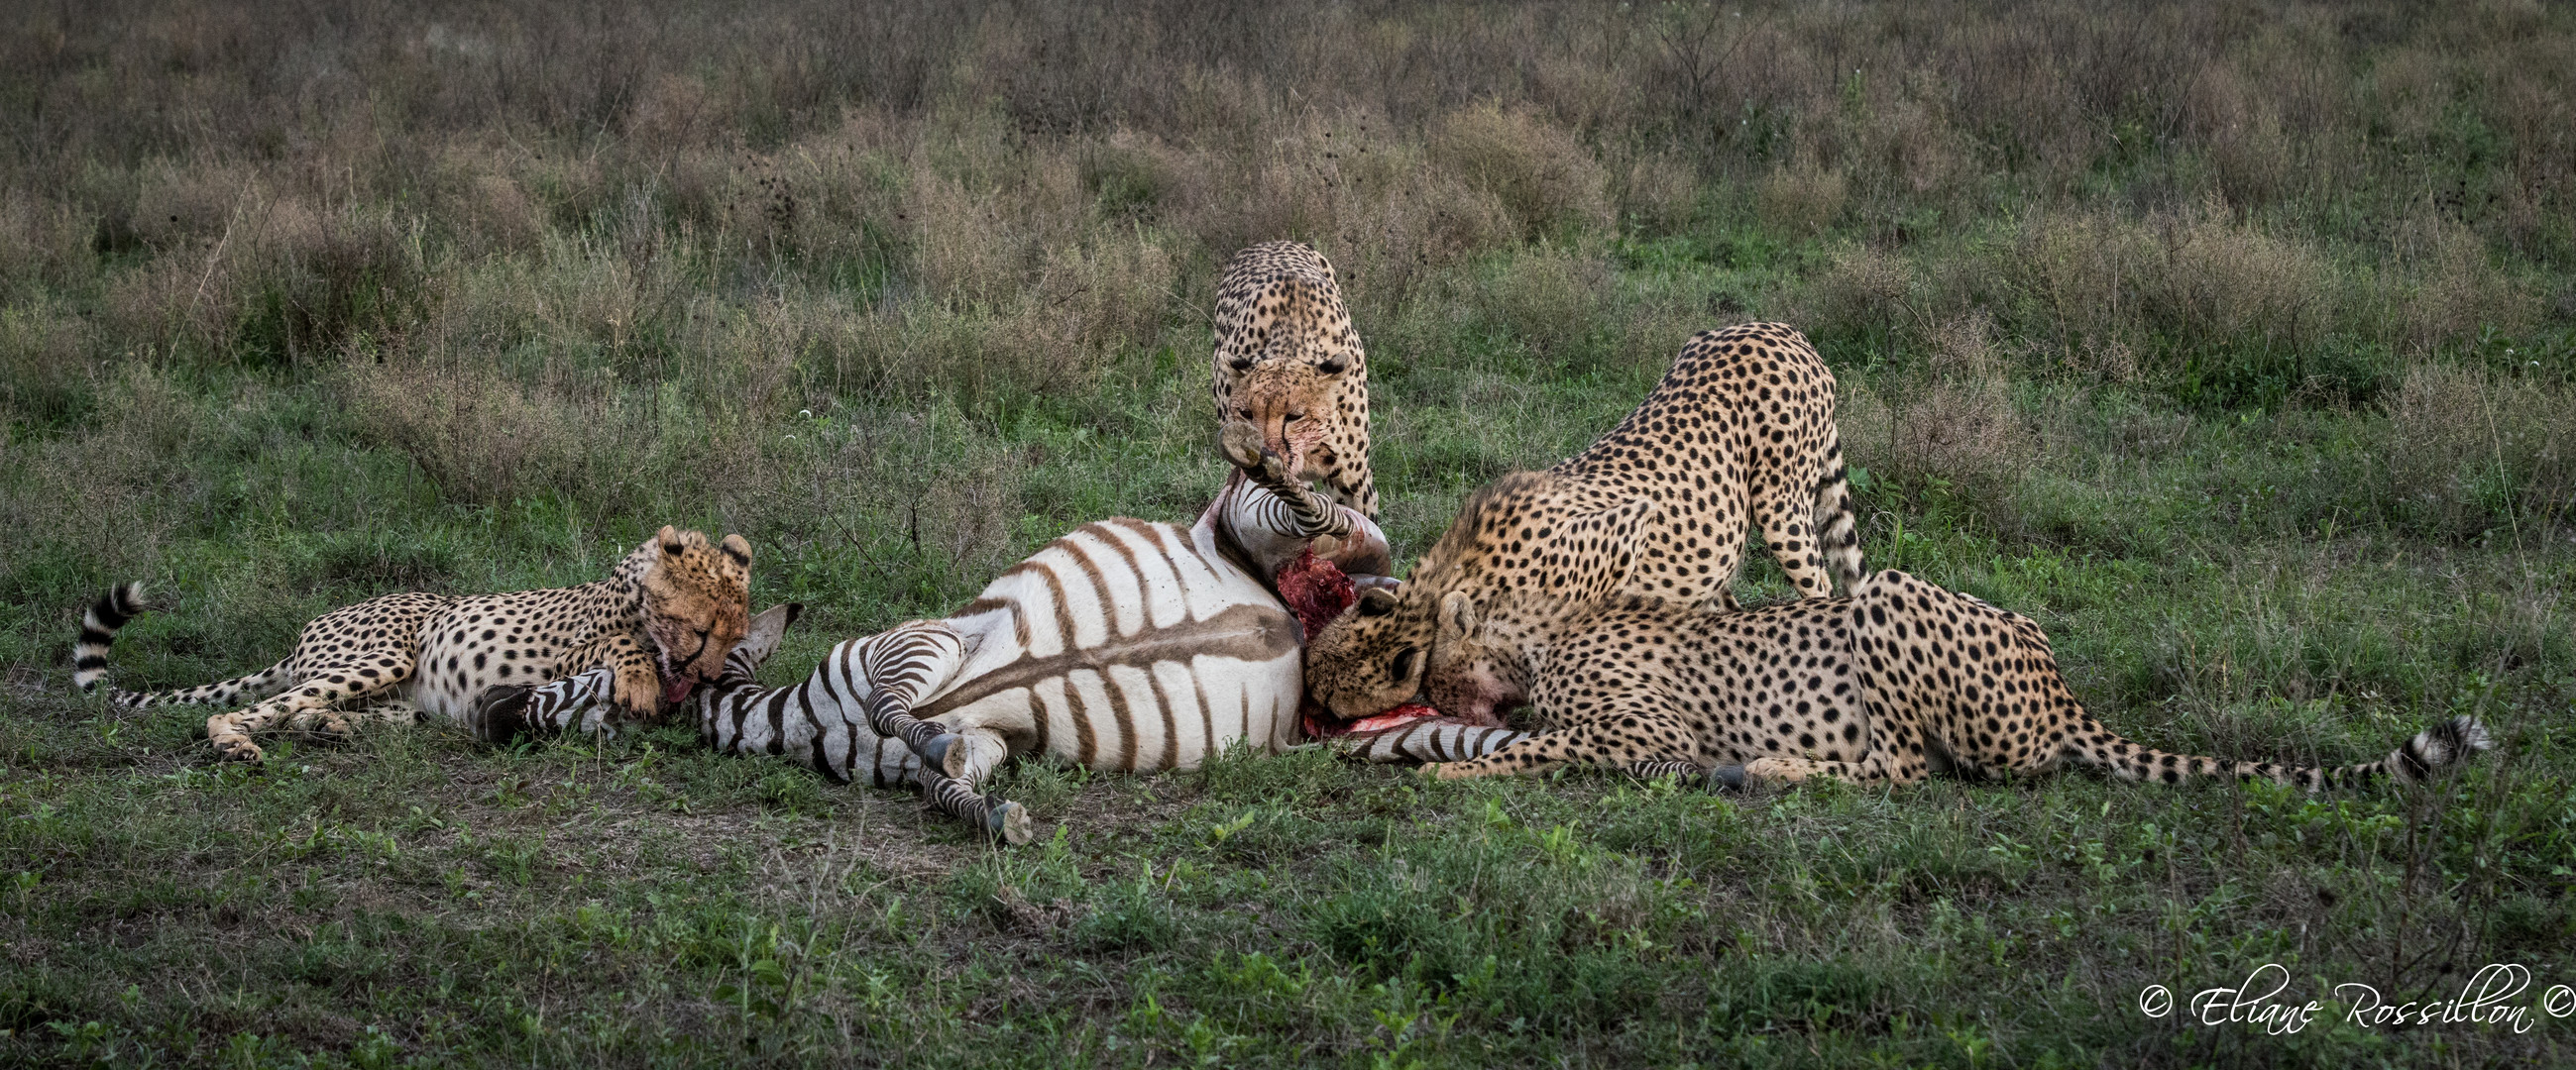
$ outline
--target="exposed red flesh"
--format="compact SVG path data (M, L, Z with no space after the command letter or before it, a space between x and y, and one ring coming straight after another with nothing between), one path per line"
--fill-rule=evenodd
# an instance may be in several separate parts
M1274 588L1300 623L1306 640L1310 641L1328 624L1351 606L1357 599L1356 589L1351 580L1331 561L1317 557L1310 547L1301 551L1297 558L1281 566L1274 577Z
M1307 641L1311 641L1324 627L1358 601L1356 585L1336 565L1306 549L1298 558L1280 567L1274 578L1274 587L1300 623ZM1444 716L1437 708L1419 701L1410 701L1370 717L1347 721L1335 719L1321 704L1308 697L1301 702L1300 724L1308 738L1322 739L1351 734L1389 731L1420 721Z

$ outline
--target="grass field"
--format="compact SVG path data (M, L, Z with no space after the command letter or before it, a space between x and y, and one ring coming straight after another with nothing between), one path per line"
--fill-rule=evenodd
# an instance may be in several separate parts
M20 6L0 44L0 1063L1788 1066L2532 1065L2576 1056L2576 1020L2549 1015L2550 985L2576 985L2576 516L2576 11L2562 4L2018 4L1322 6L827 4L305 4ZM998 785L1040 819L1036 844L998 851L897 795L835 788L782 765L705 757L684 729L494 751L433 725L274 746L260 767L214 763L198 712L115 713L70 691L68 650L82 602L115 580L148 579L172 604L128 629L114 659L123 686L188 685L268 665L318 612L389 590L487 591L585 582L665 522L751 538L755 601L809 605L770 675L800 676L832 641L955 607L999 569L1079 521L1191 517L1222 482L1204 390L1215 269L1236 247L1282 235L1312 241L1338 264L1372 360L1377 470L1399 556L1420 552L1472 486L1576 451L1635 404L1691 331L1760 317L1799 324L1835 367L1869 557L2037 618L2092 711L2131 738L2164 748L2307 763L2370 760L2438 717L2474 712L2499 730L2499 752L2435 787L2298 797L2257 785L2161 789L2085 778L1726 796L1609 776L1445 785L1304 752L1143 779L1015 767ZM2356 1025L2357 983L2391 1003L2454 998L2487 963L2527 966L2520 1021ZM2146 1015L2140 993L2244 986L2268 962L2287 971L2281 1004L2327 1003L2303 1029ZM1781 574L1755 553L1741 596L1785 598Z

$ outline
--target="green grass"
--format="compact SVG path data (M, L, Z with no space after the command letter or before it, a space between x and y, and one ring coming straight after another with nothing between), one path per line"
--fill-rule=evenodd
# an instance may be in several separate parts
M2548 1065L2576 1054L2576 1019L2361 1029L2329 1011L2295 1034L2141 1014L2149 984L2189 997L2281 963L2295 1003L2366 983L2390 1001L2445 998L2489 962L2529 967L2522 1008L2576 979L2576 582L2576 144L2566 137L2576 22L2563 4L2428 15L2412 5L1639 5L1022 7L962 15L952 3L638 5L632 18L513 3L469 28L438 6L373 8L324 24L286 3L204 9L133 0L94 20L41 14L1 47L0 401L0 1065L141 1065L2094 1066ZM1205 392L1215 269L1236 247L1289 235L1335 261L1371 357L1376 470L1399 557L1420 553L1475 485L1577 451L1635 405L1691 330L1764 317L1807 329L1836 371L1867 556L2037 618L2080 697L2113 728L2154 747L2310 764L2372 760L2436 718L2475 713L2497 729L2499 751L2434 787L2296 798L2260 785L2162 789L2083 777L1727 796L1603 775L1449 785L1305 752L1144 779L1012 766L996 787L1039 819L1037 843L999 851L900 795L834 787L784 764L706 757L680 728L495 751L436 725L276 744L260 767L215 764L198 714L114 712L70 693L68 648L83 603L112 581L146 579L170 605L129 628L113 656L121 685L188 685L267 666L319 612L392 590L493 591L587 582L665 522L752 539L755 601L808 604L770 674L798 677L835 641L956 607L999 570L1074 524L1117 514L1186 521L1222 483ZM1737 581L1747 602L1789 594L1759 551Z
M2432 717L2474 711L2502 729L2503 752L2436 790L2304 799L2261 788L2162 789L2083 778L1886 790L1821 786L1745 799L1603 776L1447 786L1311 754L1231 759L1194 774L1139 779L1020 767L999 785L1042 819L1036 845L998 852L896 795L832 787L785 765L705 757L684 730L494 752L439 727L380 731L349 747L286 742L259 768L213 764L198 716L164 710L122 716L66 696L62 655L81 593L101 579L68 553L13 559L6 623L14 712L0 728L6 1048L22 1058L336 1063L898 1061L910 1064L1682 1064L2082 1065L2480 1061L2565 1052L2568 1024L2369 1030L2324 1021L2292 1037L2146 1020L2135 1004L2150 982L2189 994L2280 961L2304 992L2347 980L2415 994L2448 990L2486 961L2523 961L2547 984L2576 976L2568 705L2576 674L2558 598L2576 561L2557 529L2454 543L2415 537L2396 519L2319 534L2365 490L2302 476L2378 417L2314 412L2204 415L2131 394L2033 390L2023 400L2074 444L1999 488L1873 486L1868 554L2039 617L2086 701L2133 739L2199 751L2342 762L2379 754ZM291 378L217 376L164 398L205 422L168 443L152 572L179 604L131 627L117 657L124 684L186 683L264 664L311 613L388 588L500 589L584 580L657 518L724 526L722 514L600 519L554 497L490 507L452 505ZM1222 473L1193 436L1196 363L1142 358L1094 396L944 413L958 425L887 442L889 472L999 450L1032 465L1004 544L1015 555L1085 516L1184 516ZM1378 377L1395 536L1418 551L1475 479L1580 447L1645 387L1643 370L1508 375L1389 354ZM896 523L762 540L755 597L814 605L773 674L793 676L833 640L959 602L985 575ZM852 429L929 418L921 409L835 412ZM1758 562L1743 581L1750 598L1783 594L1777 570Z

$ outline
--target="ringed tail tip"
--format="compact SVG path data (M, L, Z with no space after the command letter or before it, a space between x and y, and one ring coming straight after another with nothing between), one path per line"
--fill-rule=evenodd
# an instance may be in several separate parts
M85 611L80 634L74 649L74 684L83 694L95 694L107 675L107 653L117 631L151 607L144 594L144 585L140 581L121 584L106 591Z

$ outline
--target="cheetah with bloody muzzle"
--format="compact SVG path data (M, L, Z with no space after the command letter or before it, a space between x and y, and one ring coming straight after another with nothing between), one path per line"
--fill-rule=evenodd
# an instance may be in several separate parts
M1707 775L1720 786L1796 782L1812 777L1908 785L1945 770L1968 775L2043 774L2071 763L2125 779L2176 783L2205 776L2273 780L2311 791L2382 777L2417 783L2491 745L2484 727L2466 716L2439 723L2378 761L2330 769L2167 753L2127 741L2090 716L2067 687L2043 631L2030 619L1890 569L1866 579L1857 595L1722 613L1640 597L1560 613L1532 629L1507 617L1486 620L1465 598L1453 594L1440 613L1435 677L1451 683L1430 698L1444 710L1532 704L1544 731L1526 734L1439 719L1337 740L1335 746L1377 761L1433 760L1423 772L1441 779L1546 771L1564 766L1610 767L1646 775Z
M1741 559L1748 525L1755 525L1803 597L1826 598L1836 576L1848 587L1860 577L1861 557L1835 420L1835 381L1828 367L1798 331L1782 324L1756 323L1696 334L1654 390L1620 425L1585 451L1543 472L1517 472L1479 490L1397 591L1370 590L1309 647L1306 679L1311 693L1342 721L1364 718L1397 706L1424 689L1424 669L1434 662L1435 615L1448 599L1461 597L1492 620L1528 626L1559 610L1621 596L1652 597L1681 604L1733 607L1728 587Z
M1263 450L1280 458L1292 479L1319 482L1337 502L1375 520L1379 506L1370 468L1366 356L1329 263L1312 248L1291 240L1249 246L1232 257L1223 268L1216 305L1213 394L1221 425L1237 421L1258 430Z

